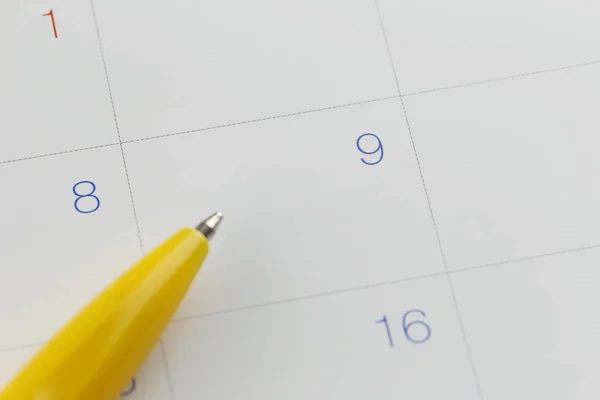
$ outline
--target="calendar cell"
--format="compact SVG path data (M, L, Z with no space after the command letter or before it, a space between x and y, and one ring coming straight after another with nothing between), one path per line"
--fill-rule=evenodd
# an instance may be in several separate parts
M447 279L443 276L415 281L247 310L173 322L164 336L168 365L175 366L172 371L174 394L176 399L200 398L231 399L247 397L261 399L399 399L426 400L440 398L475 400L477 394ZM426 343L418 344L400 339L392 349L382 335L382 326L373 323L377 315L387 314L391 331L403 332L402 311L413 308L426 309L428 322L436 331Z
M110 0L96 3L98 17L122 135L127 140L250 120L397 95L393 74L373 1L315 0L284 2L269 0L223 0L215 2L201 2L190 0L152 1L135 0L126 2Z
M493 2L476 0L445 0L413 1L379 0L383 20L401 89L404 94L492 79L600 60L599 46L600 28L600 2L593 0L555 0L550 3L546 0L509 0Z
M2 56L1 66L3 78L0 82L0 107L2 114L0 121L0 162L10 160L117 142L118 140L92 13L89 1L51 0L33 0L25 2L1 2L0 7L0 52Z
M547 73L404 98L408 114L449 268L454 269L468 267L600 244L600 215L597 211L600 200L600 159L598 155L600 124L597 107L600 102L600 66L588 66L579 68Z
M600 250L592 249L527 260L494 267L453 274L452 278L471 350L484 395L486 400L573 399L592 399L600 396L597 373L598 359L600 355L600 326L598 322L600 298Z
M3 205L0 211L0 325L10 329L0 329L0 348L5 348L40 343L46 340L77 311L140 256L140 248L120 151L117 146L0 165L0 183ZM102 206L93 213L80 213L74 207L73 184L84 180L94 181L96 188L94 194L102 199ZM88 207L81 199L79 206Z
M185 316L407 278L443 272L443 266L427 204L399 100L390 101L291 117L185 135L126 144L125 149L145 247L150 249L182 225L193 225L211 212L222 211L225 216L222 227L215 238L211 256L180 309L178 316ZM357 150L356 139L364 132L375 132L386 149L385 159L377 165L366 165L360 160L364 155Z

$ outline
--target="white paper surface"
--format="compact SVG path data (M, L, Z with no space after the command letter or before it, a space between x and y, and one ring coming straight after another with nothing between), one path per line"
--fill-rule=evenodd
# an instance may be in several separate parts
M138 258L183 225L193 225L217 209L225 214L224 224L212 243L211 255L160 342L123 398L131 400L260 399L455 399L470 400L591 399L600 397L597 362L600 357L600 180L600 2L588 0L430 1L382 0L216 1L165 0L33 0L0 4L0 368L0 386L6 383L35 351L87 301Z

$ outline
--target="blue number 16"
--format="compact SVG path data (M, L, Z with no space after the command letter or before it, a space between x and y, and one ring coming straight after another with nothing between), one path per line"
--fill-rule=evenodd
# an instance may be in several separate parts
M426 317L425 312L417 309L412 309L405 312L402 318L402 326L404 335L409 342L416 344L421 344L427 342L431 336L431 328L425 321L414 318L413 314L418 314L422 317ZM376 321L376 324L382 324L384 325L389 345L392 349L394 347L394 343L391 330L386 316L384 315L382 319ZM409 322L409 317L414 320Z
M364 133L357 138L356 145L360 152L366 155L375 155L370 159L368 160L364 158L360 158L362 162L367 165L374 165L378 164L382 161L384 153L382 143L378 136L374 134L370 133ZM364 146L366 143L369 148L372 148L375 144L375 149L371 151L365 150Z

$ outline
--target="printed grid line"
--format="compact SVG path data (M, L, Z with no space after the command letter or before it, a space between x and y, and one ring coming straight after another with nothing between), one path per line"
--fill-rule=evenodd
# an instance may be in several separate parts
M31 156L14 159L4 160L6 161L0 161L0 165L2 164L6 164L35 159L71 153L89 150L120 145L119 141L114 143L111 143L93 146L73 149L65 150L49 153L47 153Z
M117 133L124 171L128 188L133 215L137 233L141 253L145 255L145 252L138 218L135 203L132 187L122 140L120 131L118 121L108 70L103 47L97 15L94 3L94 0L90 0L91 9L102 63L107 87L113 115L115 127ZM171 377L167 362L164 348L164 344L161 337L158 344L161 348L161 354L164 363L169 391L169 397L173 400L175 399Z
M208 131L229 127L255 123L265 121L307 114L336 109L392 100L394 99L428 94L435 92L451 90L508 80L517 79L536 75L556 72L564 70L573 69L596 65L600 65L600 60L574 64L553 68L534 71L508 76L492 78L485 80L469 82L462 84L437 88L421 91L354 102L313 109L294 112L223 124L205 127L182 131L172 132L149 137L125 140L121 140L120 135L118 131L119 142L59 151L48 153L5 160L0 161L0 165L59 155L111 146L133 143L176 136L193 133ZM116 113L113 106L113 115L117 114ZM394 77L396 73L394 69ZM398 85L397 89L400 90Z
M402 97L402 95L396 70L394 64L390 47L387 35L385 31L383 19L380 9L378 0L374 0L374 2L379 23L380 30L383 37L387 53L388 58L390 63L398 96Z
M355 292L363 291L386 286L392 286L412 282L443 277L450 275L466 274L487 269L500 268L507 265L516 264L526 261L546 258L568 254L600 249L600 242L599 244L563 250L524 257L492 263L446 271L388 281L384 281L375 283L336 290L329 291L265 302L252 304L244 306L190 315L172 319L171 323L177 323L196 319L240 312L248 310L281 305L317 298L321 298ZM0 353L22 350L42 345L43 342L20 345L0 348Z
M560 255L578 252L600 248L600 244L586 246L549 252L515 258L491 263L481 264L482 265L464 267L459 269L449 271L448 273L451 274L466 272L502 266L508 264L516 263L524 261L546 258Z
M393 286L399 284L418 281L438 277L445 276L447 272L439 272L430 274L394 280L379 282L366 285L362 285L353 287L316 293L277 300L237 307L180 317L172 319L172 322L179 322L212 316L234 313L242 311L286 304L310 299L321 298L342 294L362 291L387 286Z
M172 377L168 359L166 353L166 348L162 338L161 339L158 345L161 353L164 365L164 369L166 376L167 382L169 389L169 394L172 400L175 400L175 392Z
M455 85L408 93L401 96L403 97L421 95L436 92L449 90L484 84L527 77L535 75L550 73L571 69L597 65L600 64L600 60L586 62L551 68L527 72L519 74L505 76L470 82Z
M600 242L599 244L563 250L524 257L492 263L446 271L387 281L380 282L348 288L323 292L254 304L209 312L190 315L173 319L172 322L178 322L219 315L234 313L247 310L280 305L305 300L367 290L385 286L393 286L416 281L442 277L450 275L469 273L480 270L497 268L512 264L517 264L526 261L547 258L567 254L587 251L591 250L600 249Z
M381 102L388 100L396 99L400 96L394 95L396 96L390 96L348 103L301 111L254 119L241 121L218 125L195 129L165 134L144 138L132 139L124 141L123 143L127 144L150 140L158 139L188 134L219 129L224 128L261 122L295 116L320 112L325 111L361 105L372 103Z
M94 0L90 0L91 9L101 58L104 73L114 120L116 130L126 179L136 228L140 247L142 254L144 254L144 248L135 203L125 155L118 122L109 76L101 36L94 3Z
M459 306L454 286L451 278L447 271L449 271L446 258L443 247L427 187L410 124L406 108L401 94L401 90L396 73L394 72L396 83L400 97L401 105L409 134L416 162L423 188L433 227L435 233L447 280L450 290L457 318L461 331L467 356L470 366L477 392L480 400L484 399L483 392L477 370L469 343L461 312ZM395 65L393 59L392 53L388 44L384 21L379 9L378 0L374 0L380 23L382 34L384 38L387 49L391 67L395 72Z

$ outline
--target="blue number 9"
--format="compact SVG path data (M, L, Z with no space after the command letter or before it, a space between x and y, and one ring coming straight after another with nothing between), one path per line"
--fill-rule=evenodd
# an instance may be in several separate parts
M356 146L360 152L366 155L373 155L378 153L377 157L379 158L374 161L370 160L370 161L364 159L366 158L361 158L362 162L367 165L375 165L381 162L384 154L382 142L377 135L370 133L366 133L359 136L356 142ZM377 144L376 148L372 151L367 151L361 147L361 141L364 145L365 140L368 143L373 141L366 137L373 137Z

